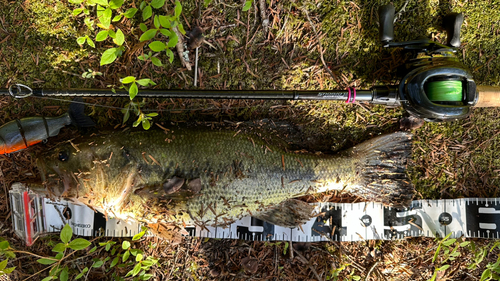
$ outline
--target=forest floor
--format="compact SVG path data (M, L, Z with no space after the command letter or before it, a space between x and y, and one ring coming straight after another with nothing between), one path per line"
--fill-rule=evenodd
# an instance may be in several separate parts
M267 0L263 10L259 1L251 2L249 11L243 11L244 2L223 0L201 1L183 0L180 21L188 32L198 25L203 30L205 41L199 49L197 86L194 86L194 72L182 65L175 49L173 62L169 64L166 52L154 53L164 66L157 66L136 58L149 52L148 45L140 41L140 22L151 28L155 25L152 17L144 21L140 11L131 19L124 18L112 23L112 27L123 31L125 38L124 50L113 64L100 66L101 55L105 50L116 46L110 39L100 42L94 40L100 29L94 7L54 0L36 0L14 1L0 0L0 89L19 83L35 88L118 88L122 77L150 78L157 84L154 89L297 90L361 88L397 83L396 69L404 63L405 55L398 49L383 49L378 38L378 7L389 2L383 1L298 0L294 1ZM296 253L292 259L288 244L193 238L188 238L177 246L152 236L135 243L147 254L156 256L161 266L152 269L153 280L334 280L428 280L444 264L442 255L433 260L440 241L429 238L412 238L394 241L328 242L293 245ZM348 104L341 102L309 101L213 100L148 99L143 107L159 113L153 123L237 122L269 119L291 124L301 132L305 141L297 145L307 150L331 153L350 147L379 134L398 131L400 119L408 115L402 108L392 108L364 103ZM444 123L426 123L414 131L414 145L407 173L418 191L415 199L437 199L500 196L500 135L499 108L476 109L465 119ZM440 28L443 16L451 12L464 12L465 20L461 30L462 44L458 51L458 58L471 72L478 85L500 86L500 66L497 59L500 53L500 4L496 1L406 1L393 1L396 11L402 9L395 24L395 39L401 41L427 37L444 44L447 34ZM42 237L30 248L12 234L8 190L13 183L40 179L31 153L47 148L41 145L7 156L1 154L0 236L8 240L13 248L47 256L58 237L53 235ZM453 261L446 261L451 267L438 272L436 280L479 280L487 265L495 263L499 250L490 251L492 241L472 239L475 246L460 247L461 254ZM28 116L59 116L68 109L68 99L20 98L0 97L0 124ZM130 101L126 98L85 98L88 113L100 128L120 126L123 118L122 111L101 106L124 107ZM48 271L34 274L45 267L29 256L19 255L8 264L16 267L11 280L43 280ZM70 273L76 275L80 269L93 263L92 258L104 258L110 253L101 251L99 255L87 253L71 264ZM112 280L105 266L91 269L88 280ZM153 14L173 14L174 1L167 1L163 9L153 9ZM77 44L77 37L87 36L95 41L95 47ZM50 139L48 143L66 138L77 132L66 127L57 138ZM114 15L141 4L135 0L126 2ZM89 7L89 16L72 14L78 7ZM344 195L330 199L336 202L352 202L352 197ZM114 272L123 276L131 268L123 267ZM85 17L95 21L91 31L85 23ZM95 77L83 78L82 73L95 71ZM486 257L475 266L471 266L483 253ZM187 54L194 65L194 49ZM261 12L268 16L269 22L265 26ZM314 199L320 201L331 196L327 194Z

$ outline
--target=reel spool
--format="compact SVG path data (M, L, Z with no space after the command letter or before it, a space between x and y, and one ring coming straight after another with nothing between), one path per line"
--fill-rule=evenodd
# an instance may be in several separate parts
M445 79L441 80L428 82L424 85L425 92L428 98L431 102L443 104L450 104L457 105L463 101L463 92L462 81L453 79Z

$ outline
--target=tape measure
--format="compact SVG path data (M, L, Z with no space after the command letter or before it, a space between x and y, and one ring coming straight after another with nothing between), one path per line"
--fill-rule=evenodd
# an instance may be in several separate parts
M299 242L340 241L385 240L402 239L408 237L444 237L451 232L451 238L457 238L462 236L476 238L500 238L500 198L462 198L460 199L426 200L415 200L408 208L398 209L383 206L381 203L368 202L354 203L314 203L316 216L296 229L285 228L251 217L245 217L226 227L210 227L186 226L189 236L228 239L238 239L260 241L277 241L281 240ZM9 192L14 232L30 246L40 234L60 231L66 223L70 224L75 235L88 236L130 237L140 232L141 224L133 222L126 222L115 219L106 218L101 214L95 212L87 206L74 204L66 200L54 201L47 198L43 198L27 189L24 184L14 183Z

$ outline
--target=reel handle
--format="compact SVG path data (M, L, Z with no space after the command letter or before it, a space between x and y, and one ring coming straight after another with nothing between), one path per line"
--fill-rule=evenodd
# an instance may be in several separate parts
M499 87L489 86L477 86L478 98L477 103L473 106L478 107L500 107L500 89Z
M386 4L388 5L381 6L378 11L379 13L379 32L380 40L385 48L389 42L394 40L394 27L395 9L392 4Z
M444 17L443 22L443 26L447 33L447 45L452 47L459 48L461 44L460 39L460 30L464 20L464 15L461 13L451 13Z

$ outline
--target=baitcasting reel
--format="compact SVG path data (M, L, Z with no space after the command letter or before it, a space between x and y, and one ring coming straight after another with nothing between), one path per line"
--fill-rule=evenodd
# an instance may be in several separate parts
M394 24L395 9L392 3L379 8L380 34L380 39L384 47L401 47L415 54L414 58L409 60L402 70L402 78L399 86L389 86L390 90L397 92L398 99L393 104L401 104L410 114L428 121L444 121L460 119L466 117L470 112L472 107L478 104L479 97L476 85L471 74L459 61L455 54L460 46L460 29L465 17L460 12L447 15L444 19L443 26L447 33L447 46L428 39L424 39L402 42L394 42Z

